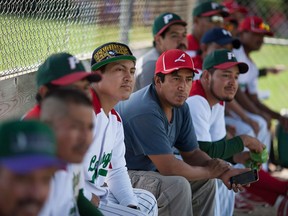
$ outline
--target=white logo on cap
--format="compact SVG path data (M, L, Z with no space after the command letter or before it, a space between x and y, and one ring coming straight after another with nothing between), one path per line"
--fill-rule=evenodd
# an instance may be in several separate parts
M184 53L178 58L173 62L179 62L177 61L186 62L184 61L186 60L181 58L185 58L185 54Z
M76 58L72 56L68 58L69 63L70 67L71 70L72 68L72 70L76 68L76 64L80 63L78 62L80 61Z
M225 35L227 35L232 36L230 32L225 30L226 29L222 29L222 33Z
M227 52L228 58L230 60L234 57L235 57L233 53L231 52Z
M219 4L214 2L211 2L211 6L213 9L217 9L219 6Z
M20 133L18 134L17 135L17 147L22 150L26 148L27 144L27 139L25 134L24 133Z
M172 14L168 14L164 16L163 19L165 24L168 24L171 18L172 20L173 16Z

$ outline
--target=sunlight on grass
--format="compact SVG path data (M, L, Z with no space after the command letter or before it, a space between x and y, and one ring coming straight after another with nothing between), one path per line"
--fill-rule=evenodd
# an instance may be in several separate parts
M264 45L260 51L252 54L252 58L256 63L259 68L265 67L269 67L277 65L283 65L287 68L279 74L269 74L268 76L259 78L259 90L266 90L270 91L270 97L264 101L265 104L277 111L279 111L283 108L288 108L288 93L287 95L288 87L288 54L287 56L288 50L288 46Z

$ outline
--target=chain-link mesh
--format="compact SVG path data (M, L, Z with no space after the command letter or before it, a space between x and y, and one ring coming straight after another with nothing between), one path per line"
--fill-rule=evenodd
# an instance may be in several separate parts
M0 44L0 78L31 71L35 71L40 63L49 55L55 52L66 51L78 56L80 58L89 58L94 48L103 43L110 41L120 41L129 44L132 49L136 49L140 47L152 46L152 37L151 28L154 18L162 12L170 11L179 15L188 22L188 32L190 32L192 23L191 12L198 0L141 0L0 0L0 33L1 37ZM288 5L287 0L238 0L239 3L247 7L251 14L255 14L264 18L271 26L277 40L274 39L267 42L287 44L287 40L279 40L278 38L287 38L288 32L287 10ZM264 66L268 62L277 62L278 46L271 49L271 55L261 57ZM280 63L288 66L286 61ZM284 53L282 45L280 53Z
M152 41L151 25L156 15L162 12L169 11L173 11L186 18L188 1L164 1L122 0L0 0L0 33L1 37L0 44L1 48L0 53L0 77L7 77L8 75L21 73L35 70L44 59L49 55L55 52L66 51L76 55L81 58L90 56L95 47L103 43L111 41L120 41L130 43L132 49L140 46L151 45ZM146 44L149 40L150 44Z

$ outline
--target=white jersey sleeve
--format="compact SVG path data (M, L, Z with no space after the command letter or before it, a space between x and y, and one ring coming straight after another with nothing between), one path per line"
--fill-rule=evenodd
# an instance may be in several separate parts
M211 112L210 107L206 99L201 96L197 95L195 96L190 97L185 101L188 105L190 110L190 114L192 118L192 120L197 138L198 141L205 141L212 142L211 137L209 129L210 129L210 122Z

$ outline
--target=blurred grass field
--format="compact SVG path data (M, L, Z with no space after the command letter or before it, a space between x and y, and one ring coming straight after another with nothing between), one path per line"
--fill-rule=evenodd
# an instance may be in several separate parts
M280 111L283 108L288 108L288 46L274 45L269 45L265 44L260 51L252 53L252 58L256 63L259 68L265 67L269 67L277 65L281 65L285 66L285 70L278 74L270 74L265 77L259 77L259 89L263 91L269 91L270 95L268 99L263 100L264 103L276 111Z
M92 53L95 47L109 41L119 41L119 26L104 25L78 24L72 22L69 24L62 20L56 21L42 20L5 16L0 16L1 30L0 28L1 38L0 43L1 47L0 54L0 71L9 70L21 71L21 68L28 69L36 69L38 64L42 62L48 55L54 52L65 51L75 54L88 53ZM264 67L269 67L277 65L284 65L287 69L278 75L270 74L259 79L259 89L270 92L269 98L264 100L264 103L279 112L282 108L288 108L288 94L286 93L288 80L288 46L274 45L269 45L265 44L259 52L252 53L252 57L259 68ZM129 32L130 46L136 43L141 44L148 40L152 42L152 35L149 27L135 25Z

